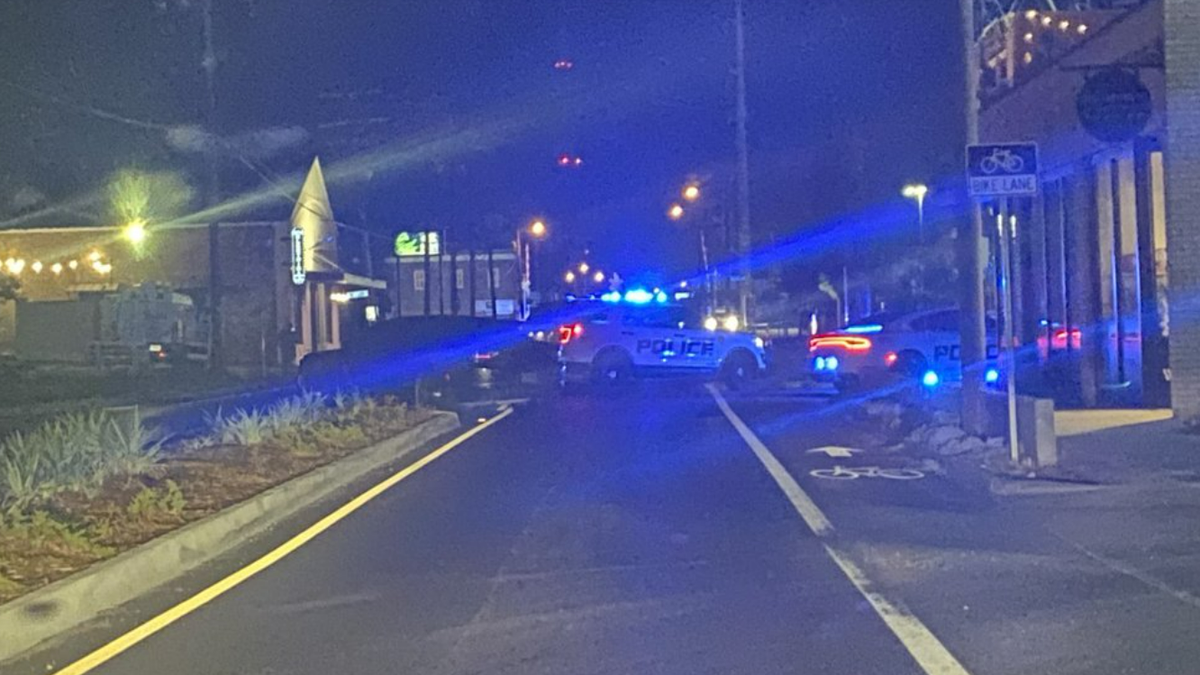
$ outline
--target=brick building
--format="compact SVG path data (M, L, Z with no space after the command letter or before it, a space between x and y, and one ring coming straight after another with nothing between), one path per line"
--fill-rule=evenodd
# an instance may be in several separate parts
M128 287L152 284L189 300L197 315L196 328L177 338L191 342L201 340L214 347L222 363L234 369L257 370L289 365L308 352L339 347L344 332L354 329L387 303L387 282L374 274L376 266L383 272L382 256L363 233L344 227L335 221L318 162L314 162L289 220L148 226L145 242L131 242L120 227L58 227L16 228L0 231L0 272L17 276L21 284L20 299L0 304L0 351L16 352L18 356L37 360L84 361L88 354L88 345L102 339L98 313L101 299ZM297 284L293 278L293 231L302 231L304 280Z

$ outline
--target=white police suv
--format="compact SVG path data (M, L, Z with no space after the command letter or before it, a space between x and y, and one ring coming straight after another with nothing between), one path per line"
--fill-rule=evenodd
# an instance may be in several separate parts
M588 381L614 383L645 375L696 373L716 374L733 386L758 376L766 369L767 361L763 340L751 334L720 328L710 329L690 318L684 307L668 304L665 294L633 290L622 295L615 293L605 294L603 302L579 302L578 319L559 328L559 361L564 382Z
M847 391L883 385L903 379L914 379L929 387L935 387L944 382L961 380L959 311L953 307L899 315L886 313L871 316L834 331L813 336L809 343L811 373L817 380L832 383L840 390ZM994 385L999 379L999 373L993 365L997 355L994 321L989 318L987 324L989 364L985 379Z

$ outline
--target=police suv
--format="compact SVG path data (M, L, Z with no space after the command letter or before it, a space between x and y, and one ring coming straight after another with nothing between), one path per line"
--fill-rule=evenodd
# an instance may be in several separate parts
M873 387L904 379L914 379L931 388L945 382L961 379L959 311L953 307L899 315L885 313L871 316L834 331L813 336L809 343L811 373L817 380L832 383L841 391L850 391L865 387ZM995 323L990 317L987 321L988 348L987 353L989 364L985 379L992 384L998 381L999 373L992 364L996 360Z
M766 368L767 360L762 339L751 334L723 329L709 329L689 318L684 307L667 304L664 296L644 298L635 292L626 294L621 300L581 303L580 319L559 328L559 361L564 382L588 381L614 383L645 375L695 373L717 374L728 383L736 385L760 375Z

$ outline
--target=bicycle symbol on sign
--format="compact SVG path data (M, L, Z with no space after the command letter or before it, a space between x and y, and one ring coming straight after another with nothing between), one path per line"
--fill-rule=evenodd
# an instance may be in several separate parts
M837 480L854 480L860 478L878 478L894 480L913 480L925 477L925 473L913 469L895 468L883 468L875 466L867 467L844 467L839 465L831 469L817 469L810 471L810 475L817 478Z
M984 174L991 175L1002 169L1004 173L1017 174L1023 170L1025 163L1023 158L1008 148L995 148L991 153L980 160L979 167Z

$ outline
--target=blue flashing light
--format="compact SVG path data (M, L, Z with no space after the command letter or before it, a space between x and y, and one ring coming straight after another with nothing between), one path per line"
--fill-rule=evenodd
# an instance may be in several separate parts
M628 291L624 295L624 300L629 303L641 305L650 303L655 300L655 295L644 289L633 289Z
M655 301L660 304L664 304L668 302L669 299L666 293L662 291L656 291L654 295Z
M986 372L985 379L988 384L994 384L1000 381L1000 374L998 370L994 368L989 368Z
M862 324L860 325L854 325L843 328L841 332L852 334L875 334L881 332L884 327L880 324Z
M826 370L826 359L823 357L816 357L814 361L814 369L818 371L822 371Z
M828 356L825 361L827 370L834 371L832 370L837 370L840 365L839 359L835 356Z
M617 291L610 291L601 295L600 298L603 302L610 303L619 303L622 298L621 294Z
M922 377L922 383L925 387L932 388L936 387L940 382L940 377L935 371L929 370L931 371L926 371Z

